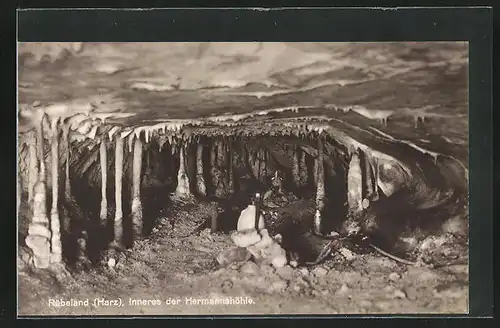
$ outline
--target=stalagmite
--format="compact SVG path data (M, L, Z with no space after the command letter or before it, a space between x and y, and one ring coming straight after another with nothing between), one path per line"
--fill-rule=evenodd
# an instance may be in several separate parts
M197 192L199 195L206 196L206 187L204 178L203 161L203 150L204 148L202 143L198 143L197 147L196 162L196 182Z
M318 156L316 160L316 169L315 173L316 187L316 211L314 223L314 229L317 234L320 234L322 229L321 214L324 209L325 187L324 163L323 158L323 142L319 136L318 141Z
M138 237L142 235L143 224L142 207L141 199L140 195L141 183L142 157L142 142L140 138L136 138L134 143L133 164L133 180L132 203L132 223L133 227L134 237Z
M33 217L28 229L28 235L25 240L26 244L33 252L33 263L36 268L48 268L50 264L50 242L51 234L49 228L49 221L46 210L46 202L45 169L41 170L44 166L43 145L43 121L46 115L43 115L37 127L38 131L37 136L38 138L37 143L38 157L40 160L40 168L38 181L33 188Z
M52 170L51 174L52 178L52 204L50 224L52 234L51 239L51 262L58 263L62 261L62 252L60 224L58 205L59 165L59 128L58 130L59 119L53 119L51 123L52 140L51 145L52 161Z
M115 205L114 232L114 244L118 246L122 246L123 232L123 220L122 197L122 184L123 170L124 142L120 135L117 135L116 139L115 150Z
M39 161L37 150L36 132L34 131L30 133L29 140L29 165L28 188L28 199L30 203L33 201L34 195L34 187L39 178L39 165L38 161Z
M180 154L180 163L177 178L178 181L175 193L177 197L183 198L187 198L191 197L189 187L190 184L188 174L187 176L186 161L185 157L186 155L186 146L182 145L179 152Z
M106 142L103 137L100 142L100 157L101 179L101 193L100 216L100 221L102 226L106 226L108 209L107 208L107 155Z
M348 204L350 212L354 214L362 210L362 173L360 163L360 159L358 153L354 152L352 155L349 165L347 177L348 193Z

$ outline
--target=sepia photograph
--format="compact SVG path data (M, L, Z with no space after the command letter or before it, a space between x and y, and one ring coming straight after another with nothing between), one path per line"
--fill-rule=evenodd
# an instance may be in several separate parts
M17 42L18 139L17 236L18 316L157 315L465 314L469 313L469 85L469 46L467 42Z

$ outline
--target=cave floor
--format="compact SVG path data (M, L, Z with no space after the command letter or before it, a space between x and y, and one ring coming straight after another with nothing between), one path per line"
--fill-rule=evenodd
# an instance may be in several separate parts
M175 214L175 223L168 217L159 218L157 224L148 238L139 241L135 249L121 254L114 267L110 268L105 262L99 267L86 272L77 273L62 281L57 279L50 271L34 273L19 269L18 315L178 315L283 314L359 314L464 313L468 312L468 266L458 265L437 269L409 267L376 254L354 254L354 259L348 261L338 253L321 265L314 268L286 268L278 271L267 267L233 265L223 269L218 269L216 258L219 253L233 246L228 234L210 234L208 228L197 235L189 235L207 208L179 207ZM212 299L242 296L247 304L214 305L186 303L186 298L201 299ZM69 307L48 306L50 298L66 300L89 300L89 306ZM92 306L94 298L103 298L108 300L121 299L123 304L119 306ZM161 305L129 305L129 299L142 300L161 300ZM177 299L179 304L165 304L168 299Z

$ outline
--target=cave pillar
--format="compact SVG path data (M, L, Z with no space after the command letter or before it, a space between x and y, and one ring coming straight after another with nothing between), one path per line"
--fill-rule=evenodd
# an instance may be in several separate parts
M134 239L142 235L143 229L143 218L141 197L140 193L141 185L142 156L143 151L143 147L142 142L140 138L136 138L134 142L133 165L132 207L131 209L132 217L132 223L133 227Z
M124 146L124 142L123 138L118 134L116 138L115 149L115 204L114 231L114 244L117 246L123 246L123 218L122 189L123 167Z
M318 138L318 155L315 162L316 164L315 178L316 184L316 211L314 223L314 229L317 234L321 234L322 224L322 219L321 215L324 209L325 199L325 174L324 170L323 149L323 142L320 135Z
M65 150L65 176L64 193L65 201L68 202L72 201L71 189L70 172L70 158L71 154L69 134L70 126L69 124L64 124L62 131L62 137L63 143ZM70 222L71 218L65 214L61 220L62 225L62 229L66 235L70 232Z
M106 142L103 137L100 141L100 157L101 179L101 193L100 216L100 222L102 226L106 226L107 216L108 212L107 195L107 151Z
M51 163L52 169L51 173L52 181L52 204L50 222L50 226L52 234L51 239L51 262L56 263L60 263L62 260L62 251L60 221L58 206L59 184L59 119L53 119L51 122L51 131L52 135L51 146L51 150L52 158Z
M33 265L37 268L48 268L50 264L50 242L51 234L49 228L49 219L47 215L46 202L46 193L44 161L44 149L43 145L44 141L43 137L43 122L45 118L45 115L43 115L37 125L37 148L39 163L39 173L37 182L33 185L33 216L28 228L28 234L25 240L27 246L32 250L33 256Z
M34 198L34 187L37 182L39 178L39 160L38 156L36 131L32 131L29 135L29 145L28 143L29 151L29 161L28 184L28 200L30 205Z
M179 147L180 159L180 163L177 178L177 186L175 191L175 195L180 198L187 198L191 197L189 185L190 186L189 178L187 173L186 162L186 144L184 144Z
M200 141L197 145L196 158L196 181L197 193L202 196L206 196L206 186L204 177L203 158L203 151L204 147L202 143Z
M363 192L362 183L363 179L362 176L362 172L360 162L360 157L357 151L353 153L349 165L348 169L347 178L348 195L347 196L349 211L352 214L359 213L362 209L362 196Z

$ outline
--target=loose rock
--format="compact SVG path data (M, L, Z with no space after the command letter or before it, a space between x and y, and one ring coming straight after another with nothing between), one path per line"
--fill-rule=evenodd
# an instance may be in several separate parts
M278 281L274 281L269 288L268 291L272 293L277 292L281 292L285 290L287 288L288 284L285 280L276 280Z
M394 272L393 272L389 274L388 278L389 280L394 282L395 281L399 280L401 277L398 273Z
M218 255L217 260L218 263L223 267L227 266L232 263L239 263L248 261L251 257L251 254L245 248L241 247L236 247L224 251Z
M395 290L393 295L394 295L395 298L402 299L406 299L406 295L404 291L398 289L396 290Z
M340 248L339 251L342 256L348 261L351 261L355 258L353 254L349 249L345 248Z
M328 272L325 268L321 267L316 267L313 271L314 276L318 277L322 277L326 275Z
M346 284L342 284L342 286L337 290L336 295L342 296L343 295L347 294L347 293L349 290L348 286Z
M289 280L292 278L294 269L288 265L280 268L278 268L276 269L276 273L283 279Z
M255 263L251 261L248 261L242 265L240 269L240 272L244 274L255 275L257 275L259 272L259 268L256 263Z

